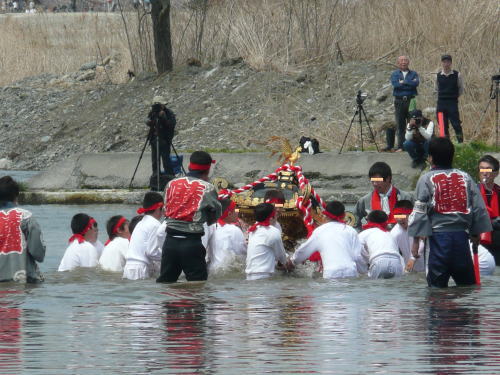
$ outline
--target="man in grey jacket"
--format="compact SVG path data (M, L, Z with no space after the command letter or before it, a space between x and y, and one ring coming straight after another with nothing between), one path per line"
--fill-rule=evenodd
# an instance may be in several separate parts
M447 138L435 138L430 141L429 150L431 170L419 178L416 189L416 200L412 214L410 215L408 232L414 239L412 253L414 257L418 258L418 246L419 240L429 237L429 251L427 282L430 287L447 287L451 276L457 285L472 285L476 283L469 243L469 238L475 244L479 244L479 234L492 230L490 219L483 200L476 184L468 174L458 169L452 168L454 149L452 142Z
M208 178L211 165L214 161L208 153L201 151L196 151L191 156L187 176L176 178L168 183L165 193L165 215L167 219L167 236L163 246L160 274L156 282L176 282L182 270L188 281L207 280L206 250L201 241L204 231L203 224L211 225L221 216L222 212L214 186L208 182Z
M0 179L0 281L11 281L33 283L43 281L43 276L38 268L37 262L43 262L46 249L42 237L40 226L33 217L31 212L18 207L17 202L19 194L19 185L9 176L5 176Z

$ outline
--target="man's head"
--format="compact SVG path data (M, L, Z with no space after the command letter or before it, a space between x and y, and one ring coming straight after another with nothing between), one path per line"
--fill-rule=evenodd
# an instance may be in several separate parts
M19 195L20 188L16 181L10 176L5 176L0 179L0 202L16 202Z
M345 214L345 207L341 202L337 201L332 201L327 204L326 209L327 212L335 216L340 217Z
M454 146L449 138L440 137L432 138L429 144L429 152L430 162L432 166L437 167L443 168L447 169L452 168L454 152Z
M92 218L88 215L84 213L79 213L74 215L71 221L71 227L73 234L79 234L83 236L86 241L93 243L97 242L98 230L97 222Z
M448 71L451 69L452 62L452 58L451 55L447 54L446 54L441 57L441 62L443 69L443 70Z
M145 214L150 215L158 219L162 218L163 209L164 211L163 202L163 198L161 194L157 192L151 192L147 192L144 196L142 206Z
M261 203L255 207L255 217L257 222L262 222L269 218L274 213L275 209L273 205L269 203ZM277 220L275 216L272 220L271 218L271 223L273 223Z
M210 172L210 168L213 163L215 163L210 154L204 151L196 151L191 154L190 158L190 162L188 167L190 174L194 176L203 180L208 181L208 177Z
M164 97L160 96L154 96L151 103L153 113L154 112L160 112L164 107L167 103L167 102Z
M238 213L236 210L236 206L235 202L228 198L227 198L219 200L220 204L221 202L222 212L222 216L220 217L224 222L229 224L234 223L238 220Z
M404 71L408 70L408 68L410 61L408 57L406 56L399 56L397 60L397 64L398 68L402 71Z
M382 224L386 222L387 222L388 218L387 214L384 211L380 210L373 210L368 214L367 219L368 222Z
M392 172L390 167L387 163L383 162L375 162L370 168L369 173L369 177L373 187L378 193L383 194L387 193L391 186L392 182Z
M108 235L111 240L115 238L115 237L130 238L129 226L129 222L124 216L118 215L112 217L107 221L106 228Z
M492 186L496 177L498 176L499 172L499 161L494 157L490 155L485 155L481 157L478 163L479 173L480 182L488 186Z
M398 224L404 228L406 230L408 227L408 217L411 212L413 209L413 205L411 201L407 200L401 200L396 202L394 209L394 218Z

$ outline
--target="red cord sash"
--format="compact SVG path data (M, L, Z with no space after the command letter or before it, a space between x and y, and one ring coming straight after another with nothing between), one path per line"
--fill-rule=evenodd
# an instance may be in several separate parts
M389 197L389 206L390 212L388 222L389 224L393 224L396 223L393 214L394 207L397 201L397 195L398 191L393 185L392 189L391 194ZM383 210L382 208L381 201L379 193L375 190L372 192L371 201L371 206L372 210Z

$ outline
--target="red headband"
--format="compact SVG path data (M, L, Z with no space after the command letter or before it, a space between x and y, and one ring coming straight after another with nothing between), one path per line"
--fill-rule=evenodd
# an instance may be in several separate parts
M323 214L332 220L337 222L344 223L346 222L344 220L345 216L345 211L343 214L339 215L335 215L325 210L324 209Z
M226 224L224 220L236 207L236 203L235 201L231 201L230 204L217 221L219 225L223 226Z
M88 222L84 229L80 232L72 235L69 240L70 243L74 241L74 240L78 240L78 243L82 243L85 241L84 236L92 227L93 224L96 223L95 219L91 217L90 217Z
M208 164L201 164L190 162L188 166L188 169L196 171L205 171L210 169L211 165L215 163L215 160L213 160Z
M163 207L163 202L157 202L151 206L144 208L140 207L137 211L138 214L143 214L147 212L153 211L159 208Z
M275 216L276 214L276 210L274 209L268 217L264 220L263 221L254 223L248 230L249 233L253 232L260 226L267 227L271 225L270 222Z
M105 242L105 246L109 244L112 240L111 236L117 233L118 229L128 220L126 218L122 216L115 225L112 229L111 235L107 241Z
M412 209L405 208L399 207L400 208L395 208L393 211L393 215L410 215L412 213Z

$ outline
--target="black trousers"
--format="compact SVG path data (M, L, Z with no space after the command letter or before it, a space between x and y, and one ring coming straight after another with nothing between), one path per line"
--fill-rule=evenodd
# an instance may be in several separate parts
M160 173L162 173L161 164L163 165L164 172L170 175L174 175L173 169L171 165L170 158L171 145L173 137L173 131L172 134L168 134L167 137L158 137L159 154L161 163L158 167L158 162L159 160L157 152L157 138L154 134L150 140L151 150L151 155L152 169L153 175L157 175L157 168L160 167Z
M405 97L406 99L399 97L395 97L394 100L395 114L396 130L389 127L386 131L386 140L388 148L394 148L395 138L396 132L397 130L397 147L403 150L403 144L405 140L405 133L408 120L409 116L409 107L410 101L413 97Z
M458 143L463 143L463 132L459 115L458 103L458 99L452 99L448 100L438 100L437 105L436 112L443 112L445 133L446 136L449 137L449 123L450 121L455 133Z
M201 235L196 235L178 232L174 234L168 233L162 249L162 256L160 274L156 281L159 282L172 283L177 281L180 274L183 271L188 281L200 281L207 280L208 275L207 270L207 265L205 260L206 250L201 241Z
M474 285L476 281L475 278L474 267L469 245L469 235L462 230L457 232L435 232L429 238L430 249L428 263L427 283L431 287L438 287L443 288L448 286L448 282L451 276L458 286Z

